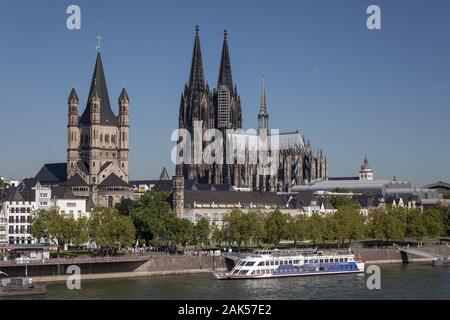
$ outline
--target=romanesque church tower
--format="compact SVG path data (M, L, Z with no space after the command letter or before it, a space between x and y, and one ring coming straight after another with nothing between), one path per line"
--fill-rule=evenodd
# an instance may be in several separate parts
M71 90L68 100L69 109L68 130L67 167L68 184L77 192L88 192L88 196L96 205L111 206L115 203L120 202L121 198L129 195L129 187L128 183L129 175L128 167L129 137L128 105L129 99L126 90L122 89L118 99L119 115L115 115L111 108L100 52L98 48L96 61L91 83L86 108L80 117L78 113L79 100L75 88Z

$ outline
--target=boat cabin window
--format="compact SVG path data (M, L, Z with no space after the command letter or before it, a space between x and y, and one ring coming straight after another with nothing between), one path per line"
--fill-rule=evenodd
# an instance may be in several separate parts
M252 261L248 261L250 262L247 262L245 266L253 266L254 264L254 262Z
M348 258L345 258L345 262L348 262Z
M330 261L327 259L325 259L325 263L328 263Z
M320 259L320 263L323 263L323 259Z

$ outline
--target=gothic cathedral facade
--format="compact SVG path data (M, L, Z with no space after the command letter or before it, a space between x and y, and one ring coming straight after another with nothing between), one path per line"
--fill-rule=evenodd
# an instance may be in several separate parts
M328 166L326 157L320 149L314 155L309 142L305 143L304 138L296 131L279 134L279 154L276 172L270 175L261 173L261 164L249 162L249 149L244 150L245 159L244 163L236 161L232 163L227 162L210 164L194 162L194 143L190 144L191 148L189 153L190 161L185 161L187 156L180 153L178 157L184 159L176 165L176 175L201 183L214 184L227 184L237 188L244 188L248 190L288 192L293 186L302 184L319 179L326 179L328 175ZM239 140L254 141L255 134L242 133L243 122L241 101L237 91L237 87L233 82L231 68L227 31L224 32L223 44L217 86L211 91L205 80L200 42L199 29L196 25L192 62L189 79L181 96L179 112L179 128L189 130L190 136L194 136L194 123L202 121L202 134L208 129L217 129L232 140ZM258 122L257 134L264 132L270 136L269 121L269 115L267 111L266 93L263 83L261 93L261 102L260 111L257 118ZM233 133L231 137L226 131L231 129L241 133ZM227 156L225 152L228 148L224 147L224 160Z

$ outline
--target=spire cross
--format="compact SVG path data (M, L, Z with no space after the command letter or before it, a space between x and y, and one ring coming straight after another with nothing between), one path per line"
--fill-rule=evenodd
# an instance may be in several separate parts
M96 48L97 52L100 52L101 46L101 41L102 39L100 35L98 33L96 40L97 38Z

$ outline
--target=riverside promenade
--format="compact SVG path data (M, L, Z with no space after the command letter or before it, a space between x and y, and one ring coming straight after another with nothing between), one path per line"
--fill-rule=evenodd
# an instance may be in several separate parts
M224 270L225 266L225 262L223 256L202 256L170 254L155 252L150 253L138 254L129 254L122 256L112 256L100 257L80 256L72 258L47 259L43 261L0 261L0 270L12 277L21 277L25 276L32 277L33 281L44 282L65 281L72 273L68 272L68 268L74 265L80 268L82 279L101 279L118 278L174 274L212 272L216 270Z

